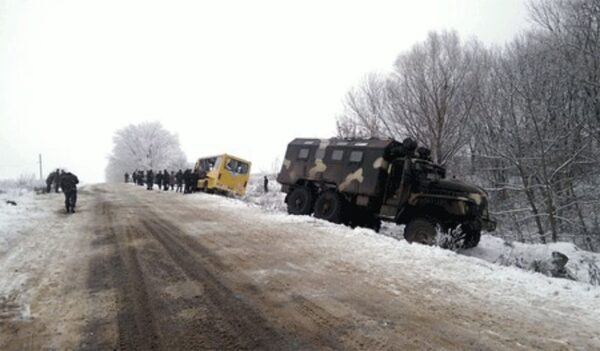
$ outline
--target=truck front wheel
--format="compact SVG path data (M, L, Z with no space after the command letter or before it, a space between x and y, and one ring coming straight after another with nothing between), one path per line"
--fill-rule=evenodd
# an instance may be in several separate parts
M435 242L436 233L436 229L433 223L427 219L421 218L416 218L408 223L405 227L404 232L404 237L407 241L411 243L415 242L427 245L433 245Z
M336 192L332 191L325 191L316 199L314 215L317 218L323 219L335 223L342 223L344 219L344 201L340 195Z
M307 215L311 213L313 208L313 193L306 187L301 186L296 188L288 195L287 200L287 209L289 214L300 215Z
M463 245L464 250L465 249L469 249L477 246L479 243L481 236L481 231L479 230L468 230L464 233L465 235Z

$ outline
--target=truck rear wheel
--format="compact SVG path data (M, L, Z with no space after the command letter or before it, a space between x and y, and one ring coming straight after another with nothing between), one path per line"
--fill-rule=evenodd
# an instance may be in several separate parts
M300 215L307 215L311 213L313 208L313 193L306 187L301 186L296 188L288 195L287 200L287 209L289 214Z
M437 232L434 225L431 221L423 218L416 218L408 223L405 227L404 232L404 237L407 241L411 243L415 242L420 243L426 245L434 245Z
M340 195L336 192L332 191L325 191L319 195L316 201L315 206L314 217L322 219L335 223L342 223L344 219L344 201Z

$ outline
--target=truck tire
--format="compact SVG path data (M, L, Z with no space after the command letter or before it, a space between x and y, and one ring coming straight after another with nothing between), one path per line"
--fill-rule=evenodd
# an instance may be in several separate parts
M463 244L463 248L465 249L469 249L477 246L480 240L481 236L481 231L479 230L470 230L465 232L465 236Z
M405 227L404 232L404 237L407 241L411 243L415 242L420 243L426 245L431 245L435 244L437 232L434 223L424 218L416 218L408 223Z
M315 203L314 215L316 218L323 219L329 221L333 223L341 223L344 221L345 209L344 199L337 192L333 191L325 191L319 195Z
M289 214L298 215L308 215L312 212L313 208L313 193L306 187L301 186L296 188L288 195L287 200L287 209Z

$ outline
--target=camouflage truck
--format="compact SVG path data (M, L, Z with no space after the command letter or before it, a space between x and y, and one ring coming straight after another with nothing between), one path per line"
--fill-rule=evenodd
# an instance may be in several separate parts
M352 226L363 226L379 230L382 220L405 224L404 235L407 241L428 244L436 243L437 228L449 234L455 244L469 249L479 243L481 230L494 231L496 223L489 216L487 195L483 189L455 180L447 180L445 168L432 163L429 149L418 146L411 138L400 142L389 139L312 139L298 138L289 143L281 170L277 179L286 195L285 200L289 214L306 215L313 213L315 217Z

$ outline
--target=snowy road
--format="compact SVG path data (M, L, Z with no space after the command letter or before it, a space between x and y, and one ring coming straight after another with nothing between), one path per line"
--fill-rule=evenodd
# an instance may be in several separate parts
M585 350L600 349L600 289L504 267L439 249L407 244L364 230L353 230L309 218L268 213L237 201L203 194L189 196L142 189L132 185L92 185L80 190L78 214L63 215L59 195L46 195L37 200L40 206L53 208L46 217L36 217L21 240L0 258L0 350L75 349L135 349L192 350L196 349L349 350L521 350Z

